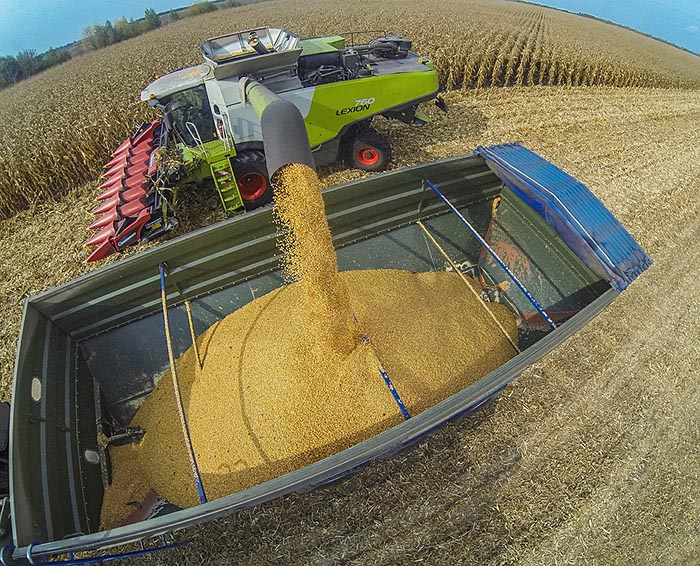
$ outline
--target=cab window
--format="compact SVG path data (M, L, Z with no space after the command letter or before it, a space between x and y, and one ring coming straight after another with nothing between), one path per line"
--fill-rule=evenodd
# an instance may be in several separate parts
M167 105L171 115L174 127L188 146L195 146L196 142L192 134L194 125L203 143L215 139L215 127L204 85L200 86L173 94L168 100Z

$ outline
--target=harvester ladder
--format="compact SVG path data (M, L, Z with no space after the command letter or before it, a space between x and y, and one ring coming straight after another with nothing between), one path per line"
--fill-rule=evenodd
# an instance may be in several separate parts
M235 179L231 165L228 159L214 163L210 166L212 175L224 209L228 213L243 212L243 201Z

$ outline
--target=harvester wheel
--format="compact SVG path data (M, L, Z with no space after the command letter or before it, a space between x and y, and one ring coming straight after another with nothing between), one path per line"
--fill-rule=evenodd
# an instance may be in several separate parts
M264 152L257 150L246 150L241 152L235 157L231 161L235 178L246 209L250 210L267 204L272 201L273 192L271 183L269 181Z
M348 162L351 167L372 172L384 170L391 159L391 147L387 138L372 128L365 128L358 131L350 147Z

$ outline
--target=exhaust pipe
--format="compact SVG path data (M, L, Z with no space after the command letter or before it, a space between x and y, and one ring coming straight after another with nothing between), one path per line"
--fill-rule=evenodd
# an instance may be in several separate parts
M313 169L315 165L311 150L304 120L298 108L292 103L283 99L255 80L245 77L240 81L241 99L245 102L249 102L253 107L261 122L264 149L269 178L272 180L276 172L284 166L291 163L299 163L307 165Z

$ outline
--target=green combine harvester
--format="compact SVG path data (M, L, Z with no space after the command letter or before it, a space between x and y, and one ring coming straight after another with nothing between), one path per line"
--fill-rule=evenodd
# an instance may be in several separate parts
M374 116L381 115L413 125L428 124L429 118L418 110L419 103L434 99L440 108L447 110L439 96L438 76L430 61L411 51L411 41L396 35L385 34L361 45L339 36L302 39L287 30L262 27L209 39L199 47L206 62L162 76L145 88L140 97L162 113L162 119L144 124L118 147L106 168L95 221L89 226L97 232L86 243L94 249L87 261L99 260L132 245L159 237L177 225L172 205L178 185L212 179L226 213L234 215L268 204L273 199L263 139L262 111L281 101L292 102L303 118L315 166L343 160L350 166L368 171L382 171L392 158L389 140L370 126ZM275 139L264 140L267 145L288 144L294 137L283 128L287 112L281 104L278 112L268 112L268 119L277 123Z

